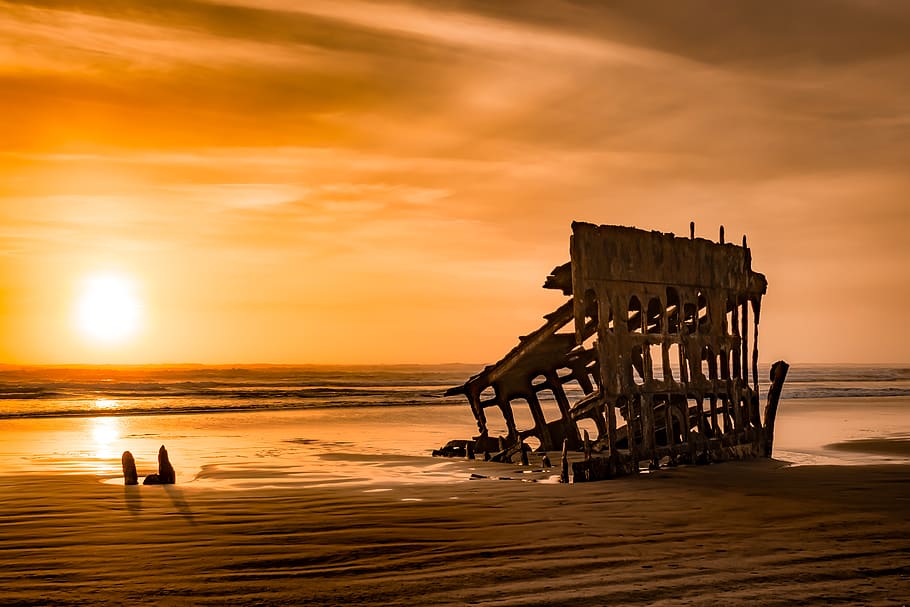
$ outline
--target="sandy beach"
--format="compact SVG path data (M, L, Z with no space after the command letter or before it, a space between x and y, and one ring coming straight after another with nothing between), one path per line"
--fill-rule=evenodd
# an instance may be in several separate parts
M5 470L0 478L0 605L391 605L827 605L904 605L910 601L910 489L904 399L810 400L784 404L779 421L781 453L806 461L835 461L840 465L797 465L771 460L664 469L654 473L593 484L561 485L535 461L528 467L427 457L426 448L471 427L464 411L457 407L392 408L237 415L173 416L3 421ZM167 443L178 471L178 485L123 487L118 471L120 450L132 447L143 473L151 472L154 450L161 441Z
M906 604L910 589L910 467L786 467L766 461L668 470L636 478L580 486L481 480L456 485L432 484L243 491L172 487L116 487L86 476L4 477L0 482L3 519L0 540L0 605L240 604L245 605L563 605L576 604L679 605Z

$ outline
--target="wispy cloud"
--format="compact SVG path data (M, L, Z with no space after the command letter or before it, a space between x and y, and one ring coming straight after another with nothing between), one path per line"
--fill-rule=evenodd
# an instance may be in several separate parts
M330 58L318 48L301 44L273 44L266 40L243 40L226 38L191 27L170 27L123 18L113 18L69 10L51 9L1 2L0 34L4 41L0 48L0 70L7 73L28 72L69 72L79 70L91 75L104 76L114 72L129 73L136 70L168 71L184 64L215 69L231 65L286 68L325 67Z
M244 309L279 306L293 324L293 305L325 311L371 300L397 330L406 332L408 304L445 311L479 353L451 353L452 358L492 357L511 342L490 342L468 323L475 313L509 320L496 330L507 340L537 320L538 284L550 267L567 259L568 221L576 219L684 231L691 218L709 236L724 222L730 233L747 232L780 300L808 305L814 295L836 288L828 314L833 321L852 311L839 303L858 290L886 286L910 252L898 228L908 223L906 161L910 154L910 39L910 10L898 3L799 1L782 8L747 2L563 2L488 3L249 0L36 0L0 3L0 113L0 270L8 276L56 272L116 257L189 289L210 304L216 295ZM832 260L854 269L833 286ZM889 345L892 358L904 356L910 335ZM348 316L324 322L341 332ZM225 311L224 324L243 324Z

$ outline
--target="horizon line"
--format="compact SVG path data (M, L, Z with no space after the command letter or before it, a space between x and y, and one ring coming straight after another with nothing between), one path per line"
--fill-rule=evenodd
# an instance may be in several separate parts
M220 368L224 369L251 368L288 368L311 367L432 367L455 366L472 366L485 367L496 362L464 362L454 361L450 362L422 363L416 362L378 363L343 363L337 362L315 363L309 362L289 363L253 362L213 363L187 362L125 363L10 363L0 362L0 370L38 368L75 369L146 368L172 369L183 368ZM859 362L807 361L786 361L791 367L800 365L823 366L910 366L910 361L867 361ZM760 366L772 365L774 361L759 361Z

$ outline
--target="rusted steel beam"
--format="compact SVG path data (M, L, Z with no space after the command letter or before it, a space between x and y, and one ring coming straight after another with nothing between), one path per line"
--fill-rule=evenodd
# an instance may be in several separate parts
M777 361L772 366L770 373L770 378L771 384L768 395L764 418L764 451L763 456L771 458L773 447L774 429L779 401L785 379L790 366L785 361Z

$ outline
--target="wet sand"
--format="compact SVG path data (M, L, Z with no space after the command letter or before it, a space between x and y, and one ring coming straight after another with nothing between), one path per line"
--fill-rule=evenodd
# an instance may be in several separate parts
M892 438L876 438L854 439L827 445L826 447L830 449L862 453L877 454L889 456L894 456L910 458L910 437L896 437Z
M666 469L634 478L567 486L553 482L556 472L508 465L427 457L426 451L448 438L470 435L472 421L462 408L390 408L262 414L62 420L7 420L0 424L0 606L11 605L746 605L910 605L910 477L907 399L864 399L862 403L821 399L784 404L778 419L778 457L802 458L803 463L836 462L842 465L791 465L769 460ZM142 475L150 472L159 443L166 442L178 472L178 485L124 487L119 476L119 453L132 448ZM469 480L472 473L516 480Z
M778 462L762 461L664 470L640 477L581 486L484 480L456 484L377 484L361 486L243 490L212 489L188 486L126 487L99 483L95 477L75 475L1 477L0 605L238 604L243 605L562 605L573 604L676 605L907 604L910 590L910 466L782 467Z

